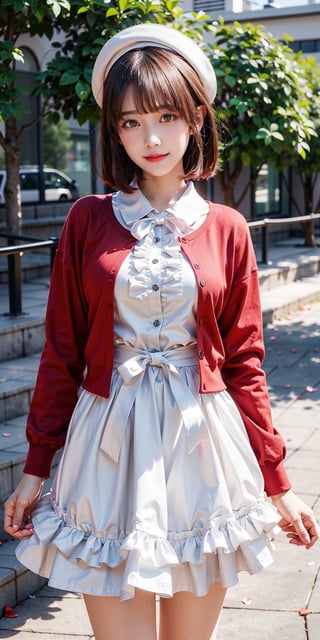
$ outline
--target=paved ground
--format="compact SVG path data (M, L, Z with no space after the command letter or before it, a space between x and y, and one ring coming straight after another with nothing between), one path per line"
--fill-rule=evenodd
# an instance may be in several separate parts
M288 449L287 468L296 492L313 507L320 520L320 301L300 307L299 311L291 313L265 330L266 353L265 367L268 377L275 425L279 428L286 440ZM275 541L275 563L263 573L252 577L241 573L239 584L230 590L225 601L218 640L320 640L320 542L314 549L307 551L289 545L281 533ZM86 615L81 596L61 592L46 587L14 608L17 618L0 618L0 638L15 638L21 640L87 640L93 637Z

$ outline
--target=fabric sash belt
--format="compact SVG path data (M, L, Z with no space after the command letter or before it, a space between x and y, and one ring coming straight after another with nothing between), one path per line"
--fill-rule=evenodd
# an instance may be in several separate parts
M100 448L116 462L118 462L122 444L130 412L134 404L137 393L142 383L148 367L161 367L166 378L181 415L183 425L187 432L188 446L188 453L192 452L199 443L209 437L206 422L197 400L180 375L177 367L197 365L197 347L180 347L166 351L156 352L140 350L118 344L115 348L114 364L123 379L123 383L108 416L105 429L101 441Z

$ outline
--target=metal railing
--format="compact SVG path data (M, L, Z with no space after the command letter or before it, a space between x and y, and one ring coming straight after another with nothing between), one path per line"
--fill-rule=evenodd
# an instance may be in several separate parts
M14 316L24 315L22 307L22 277L21 256L23 253L30 252L44 248L50 248L50 269L52 269L55 253L59 239L55 237L44 240L27 236L4 233L0 233L0 237L4 237L13 241L17 241L22 244L14 244L0 248L0 256L6 255L8 259L8 281L9 303L9 311L7 315ZM29 242L22 243L23 240L27 240Z
M23 315L22 304L22 278L21 255L26 252L30 252L45 248L50 249L50 268L52 268L55 253L59 239L54 237L44 240L27 236L10 234L2 232L0 236L13 241L12 245L0 247L0 256L8 255L8 280L9 302L9 313L5 315L16 316ZM307 214L309 215L286 218L266 218L262 220L248 222L249 230L261 229L261 263L268 264L269 260L270 233L271 227L282 226L286 226L303 222L310 226L309 232L314 234L315 226L315 222L320 219L320 213ZM28 241L23 245L22 240Z
M250 230L252 230L261 228L261 264L269 264L270 231L272 227L288 226L299 223L305 222L309 228L307 232L314 235L315 229L315 222L320 219L320 213L313 213L301 216L282 218L265 218L261 220L247 222Z

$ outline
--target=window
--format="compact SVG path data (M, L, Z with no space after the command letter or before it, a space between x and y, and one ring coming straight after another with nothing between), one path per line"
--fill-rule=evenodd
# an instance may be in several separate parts
M225 0L194 0L193 6L193 10L196 12L204 11L206 14L210 14L212 12L220 11L224 11L225 9Z
M16 69L20 71L27 72L35 72L39 71L39 67L38 62L34 54L29 48L25 47L20 47L20 49L23 53L24 58L24 62L17 61L16 64Z
M296 52L301 51L306 54L312 54L320 51L320 40L318 39L311 39L309 40L297 40L293 42L290 42L289 45L292 50Z
M255 197L256 209L256 213L258 217L266 216L272 214L281 213L281 204L280 175L278 171L271 165L264 164L259 172L256 182Z
M66 179L58 173L45 171L45 187L48 188L70 188L70 183L68 183Z
M21 189L26 190L30 190L39 189L39 175L36 171L35 173L21 173L20 176L20 185Z

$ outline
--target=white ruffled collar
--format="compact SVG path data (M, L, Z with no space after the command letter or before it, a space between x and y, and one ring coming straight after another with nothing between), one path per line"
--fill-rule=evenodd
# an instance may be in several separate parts
M185 235L199 225L208 211L208 204L197 192L192 182L188 182L186 190L174 204L163 211L159 212L154 209L138 187L131 195L120 191L112 194L112 203L114 212L116 217L121 224L135 234L135 229L139 227L139 221L145 218L152 219L154 224L163 224L165 219L170 219L172 231L178 234Z

